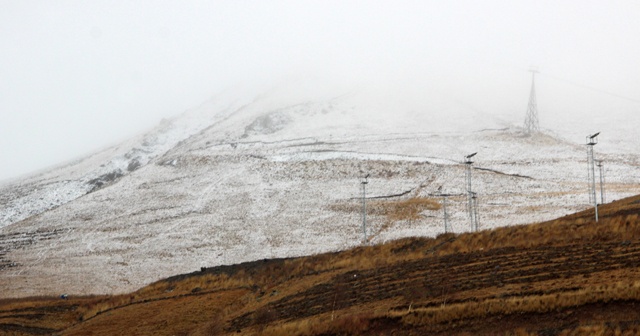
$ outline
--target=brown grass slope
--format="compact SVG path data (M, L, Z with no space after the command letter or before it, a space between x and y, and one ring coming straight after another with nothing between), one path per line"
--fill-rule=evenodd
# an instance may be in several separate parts
M380 245L300 258L265 260L237 265L216 267L159 281L128 295L87 297L14 299L0 301L0 333L22 335L50 334L77 335L188 335L248 334L273 335L341 335L360 334L401 335L448 335L457 334L480 335L640 335L640 196L601 206L599 223L593 221L593 209L543 223L455 235L447 234L434 238L409 238Z

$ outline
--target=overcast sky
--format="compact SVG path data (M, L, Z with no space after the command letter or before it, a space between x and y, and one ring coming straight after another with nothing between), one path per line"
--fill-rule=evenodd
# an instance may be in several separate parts
M436 83L455 100L512 120L524 120L531 76L527 71L532 64L539 68L538 101L548 112L540 115L542 127L553 128L552 114L565 113L565 118L602 111L613 104L620 110L635 114L640 104L640 1L537 0L533 1L427 1L238 1L152 0L142 1L0 0L0 151L5 159L0 168L0 181L77 157L150 129L164 117L176 115L201 103L224 88L263 81L269 82L320 74L338 81L404 82L409 85Z

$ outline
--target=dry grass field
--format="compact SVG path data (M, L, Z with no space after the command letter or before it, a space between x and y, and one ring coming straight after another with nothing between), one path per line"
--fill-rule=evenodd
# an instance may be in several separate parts
M238 265L215 267L162 280L127 295L85 297L8 299L0 301L0 333L20 335L56 334L69 335L216 335L233 334L278 335L351 335L355 334L402 335L640 335L640 195L601 206L599 223L593 220L593 209L548 222L501 228L474 233L446 234L433 238L411 238L339 252L291 259L262 260ZM415 209L434 205L425 200L416 200L386 209L390 218L415 217ZM403 217L399 209L407 212Z

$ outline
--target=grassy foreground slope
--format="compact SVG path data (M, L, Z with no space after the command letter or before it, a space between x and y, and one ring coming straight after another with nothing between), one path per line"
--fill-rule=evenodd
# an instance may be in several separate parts
M600 221L595 223L592 209L549 222L455 235L447 234L432 238L408 238L376 246L362 247L346 251L299 258L270 260L204 269L198 272L168 278L126 295L89 297L8 299L0 301L0 333L18 334L108 335L112 334L195 335L242 334L278 335L338 335L351 334L418 335L426 334L443 335L461 334L478 335L608 335L640 335L640 195L600 207Z

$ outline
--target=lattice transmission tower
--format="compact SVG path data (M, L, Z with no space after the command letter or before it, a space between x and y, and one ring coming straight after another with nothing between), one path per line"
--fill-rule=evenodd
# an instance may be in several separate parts
M539 131L539 126L537 106L536 96L535 89L535 74L538 73L538 69L533 68L529 70L532 74L532 83L527 112L526 115L524 128L526 133L529 134L534 133Z

